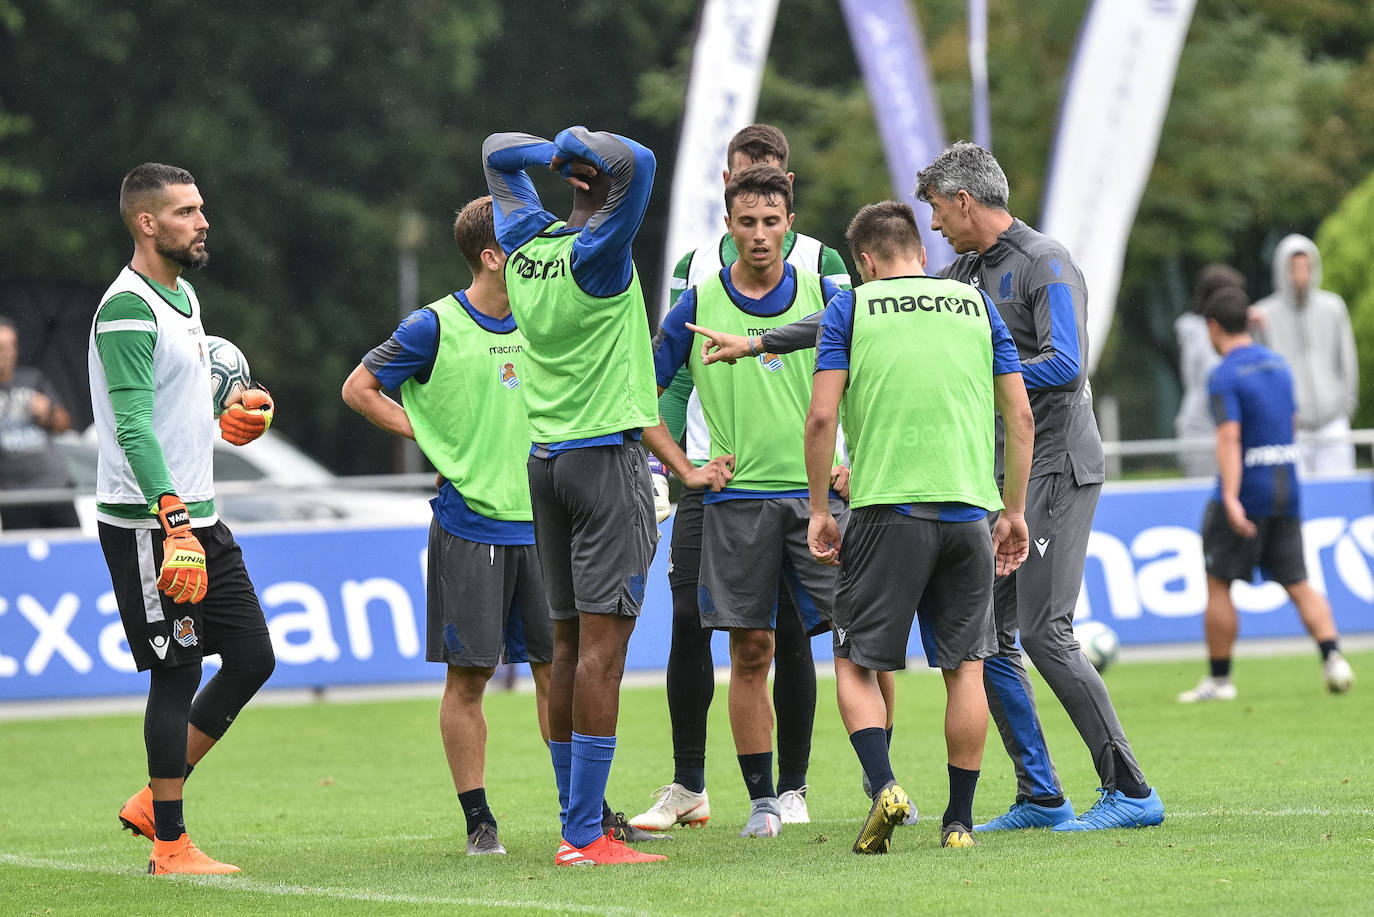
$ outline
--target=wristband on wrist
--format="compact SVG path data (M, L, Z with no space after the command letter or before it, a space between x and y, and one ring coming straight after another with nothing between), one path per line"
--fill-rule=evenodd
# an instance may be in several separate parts
M749 338L749 351L751 356L757 356L759 352L755 349L754 340L754 336L751 335ZM760 345L762 344L762 340L760 336Z

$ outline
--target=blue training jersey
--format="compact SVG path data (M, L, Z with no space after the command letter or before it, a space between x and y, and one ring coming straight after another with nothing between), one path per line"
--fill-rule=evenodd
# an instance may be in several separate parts
M1242 474L1239 498L1248 516L1254 519L1269 517L1296 517L1299 513L1296 465L1298 453L1294 438L1293 420L1296 408L1292 374L1287 362L1278 354L1260 345L1251 345L1232 350L1211 373L1208 384L1209 399L1216 424L1234 421L1240 424ZM1213 499L1221 500L1219 477Z

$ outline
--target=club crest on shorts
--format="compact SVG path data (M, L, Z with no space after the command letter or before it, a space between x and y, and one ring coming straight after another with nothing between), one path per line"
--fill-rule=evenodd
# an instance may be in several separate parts
M501 383L510 390L514 390L520 386L520 381L518 377L513 362L506 362L499 367L499 378Z
M173 624L173 637L180 646L189 647L197 644L198 639L194 629L194 623L192 617L186 616L176 620Z
M757 358L760 364L770 372L777 372L783 369L783 361L779 355L769 352L759 353Z

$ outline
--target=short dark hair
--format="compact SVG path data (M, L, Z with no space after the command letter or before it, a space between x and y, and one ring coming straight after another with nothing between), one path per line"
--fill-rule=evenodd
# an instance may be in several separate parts
M785 172L775 166L767 164L755 164L733 175L726 186L724 197L727 215L731 210L731 205L737 198L745 196L758 196L763 198L771 205L779 199L784 203L788 214L792 214L792 185Z
M495 234L493 204L490 194L471 200L462 207L455 218L454 227L454 237L463 256L475 276L482 269L481 252L485 249L497 249L499 244Z
M776 160L779 167L785 172L789 157L789 145L783 132L775 126L766 124L753 124L739 130L732 138L727 149L727 168L733 165L735 154L741 153L754 163L761 163L769 159Z
M900 253L919 252L922 246L919 227L912 206L899 201L888 200L877 203L865 205L853 217L846 231L846 239L856 264L860 252L867 252L872 256L887 260Z
M1226 333L1234 335L1244 333L1248 326L1248 311L1251 304L1248 296L1244 290L1236 286L1224 286L1213 292L1204 305L1203 314L1208 319L1216 321Z
M1209 263L1199 270L1195 280L1194 288L1189 300L1189 307L1192 312L1201 315L1208 300L1213 293L1225 287L1234 286L1245 292L1246 288L1246 279L1240 271L1229 265L1221 263Z
M159 163L143 163L127 173L121 184L119 204L121 215L127 227L132 231L139 213L155 210L167 198L162 189L169 185L194 184L195 180L190 172L182 168Z
M931 191L946 199L952 199L963 189L977 202L993 209L1004 211L1008 210L1009 186L1005 173L992 153L971 142L960 140L948 147L928 166L918 173L915 189L917 199L928 202Z
M0 328L6 328L15 329L17 334L17 328L14 322L6 315L0 315Z

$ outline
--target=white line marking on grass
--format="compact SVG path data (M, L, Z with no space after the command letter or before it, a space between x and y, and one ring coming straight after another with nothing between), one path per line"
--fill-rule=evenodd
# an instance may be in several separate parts
M1329 817L1336 816L1347 817L1352 815L1367 817L1374 816L1374 809L1344 809L1336 810L1312 807L1290 808L1275 810L1234 808L1222 806L1215 809L1177 812L1165 809L1166 822L1169 818L1211 818L1231 816L1252 817L1274 817L1278 818L1297 817Z
M340 888L311 887L259 881L239 875L235 876L162 876L161 880L193 884L218 890L274 895L285 897L316 897L379 903L484 907L498 909L628 915L637 917L651 912L604 905L580 905L565 901L553 902L511 899L457 898L404 894L397 894ZM0 853L0 864L20 867L132 877L140 876L135 868L87 863L76 863L4 853Z

